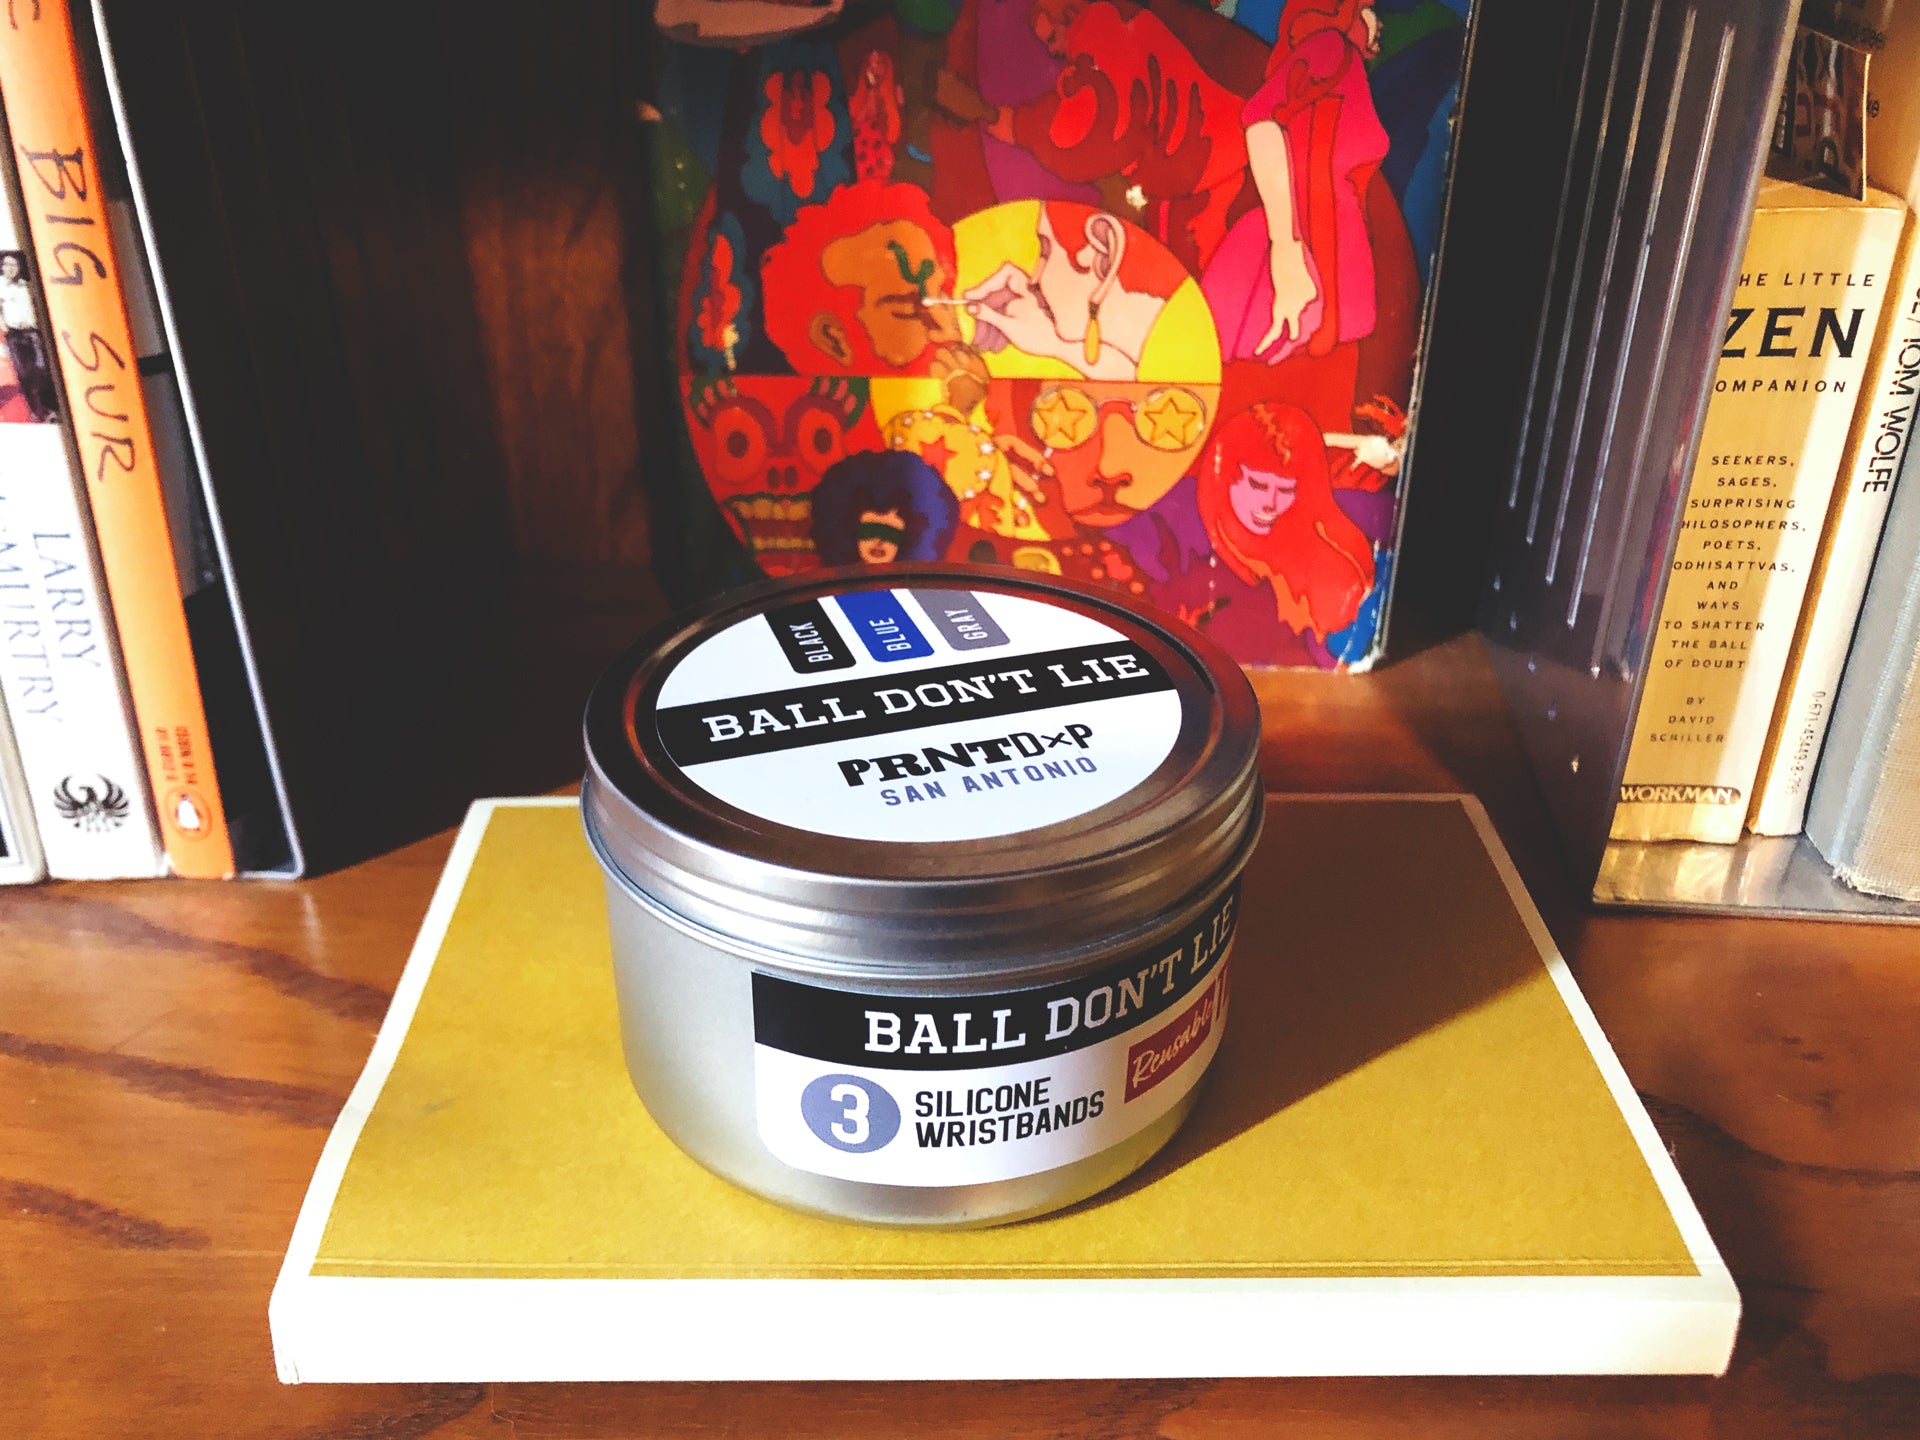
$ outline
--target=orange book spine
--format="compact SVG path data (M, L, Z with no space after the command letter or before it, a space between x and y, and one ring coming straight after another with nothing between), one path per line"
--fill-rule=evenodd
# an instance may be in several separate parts
M14 5L0 22L0 79L36 257L40 267L107 585L167 856L178 875L214 879L234 873L232 848L221 803L149 423L135 362L135 349L94 158L96 151L66 2Z

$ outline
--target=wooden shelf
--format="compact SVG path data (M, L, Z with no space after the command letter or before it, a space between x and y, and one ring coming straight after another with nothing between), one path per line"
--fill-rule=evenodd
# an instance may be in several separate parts
M161 882L49 886L0 897L0 1250L7 1282L0 1323L11 1417L22 1435L307 1435L564 1436L760 1434L887 1440L909 1433L993 1436L1251 1436L1292 1424L1344 1435L1693 1435L1721 1425L1743 1434L1912 1435L1920 1426L1920 1079L1911 1048L1920 1027L1920 936L1909 928L1600 913L1585 905L1561 864L1478 639L1456 636L1363 677L1262 675L1268 783L1278 790L1474 790L1486 801L1742 1286L1747 1318L1728 1379L1219 1381L1044 1384L293 1387L275 1382L266 1321L267 1296L320 1145L365 1056L451 841L442 831L350 869L298 884ZM443 795L570 779L580 765L574 723L586 678L647 616L619 593L523 603L482 646L448 704L468 717L420 766Z

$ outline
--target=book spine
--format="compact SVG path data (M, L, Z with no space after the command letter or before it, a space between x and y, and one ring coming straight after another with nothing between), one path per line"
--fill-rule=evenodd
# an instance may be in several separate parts
M1735 842L1742 832L1812 561L1874 338L1904 211L1867 202L1810 203L1801 188L1769 182L1762 187L1701 433L1612 825L1613 839Z
M74 491L69 450L57 424L0 424L0 642L0 687L8 699L47 860L56 879L150 878L164 872L163 854L151 811L144 763L134 731L82 504Z
M31 236L41 268L52 329L60 336L62 374L166 853L177 874L211 879L233 874L233 855L220 797L149 423L96 159L95 134L86 111L82 73L66 4L20 7L11 24L0 26L0 95L6 102Z
M1849 886L1874 892L1902 894L1920 887L1920 849L1915 849L1915 832L1920 830L1920 680L1920 569L1913 560L1920 543L1920 477L1911 472L1920 459L1920 449L1910 447L1894 494L1838 692L1822 763L1816 768L1805 823L1806 837Z
M1889 311L1876 341L1861 405L1850 436L1820 550L1809 580L1809 595L1793 643L1772 728L1755 786L1747 828L1764 836L1793 835L1802 829L1812 774L1828 730L1834 700L1894 488L1911 437L1916 394L1920 387L1920 252L1914 217L1908 216L1889 292Z
M4 700L0 696L0 884L31 883L45 877L46 870L36 831L32 824L28 794Z
M6 318L7 346L0 387L0 691L8 700L25 783L48 869L58 879L150 878L163 872L164 862L86 506L58 397L57 360L45 340L40 291L19 220L11 147L0 158L0 311Z

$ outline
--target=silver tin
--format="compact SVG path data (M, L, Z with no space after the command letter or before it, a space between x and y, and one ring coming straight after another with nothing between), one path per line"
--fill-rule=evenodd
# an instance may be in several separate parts
M665 1133L704 1166L754 1192L812 1212L880 1224L966 1226L1030 1217L1091 1195L1133 1171L1166 1142L1191 1108L1223 1023L1235 887L1262 823L1258 707L1244 675L1217 646L1109 593L998 568L921 565L820 571L735 592L654 632L606 671L587 705L583 824L605 874L625 1058L638 1094Z

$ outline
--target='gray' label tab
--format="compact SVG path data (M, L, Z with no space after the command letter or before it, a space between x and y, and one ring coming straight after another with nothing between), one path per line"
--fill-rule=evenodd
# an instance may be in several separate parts
M989 648L1008 644L1008 636L975 595L967 591L940 589L916 589L909 592L948 644L956 650Z

